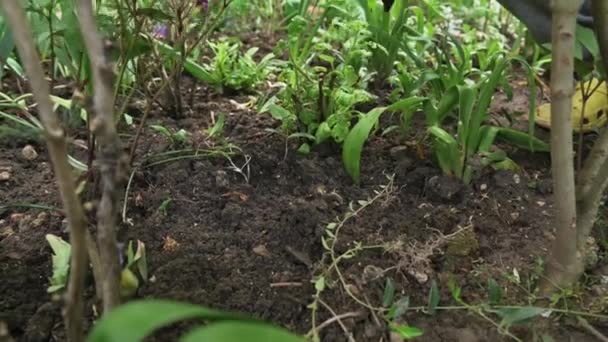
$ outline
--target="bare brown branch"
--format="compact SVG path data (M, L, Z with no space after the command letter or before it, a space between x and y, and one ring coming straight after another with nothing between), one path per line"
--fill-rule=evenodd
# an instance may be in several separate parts
M82 297L84 280L87 266L87 253L85 240L86 222L82 205L77 195L73 174L68 162L68 156L65 136L59 120L55 114L50 99L49 85L45 79L39 55L35 47L31 30L23 9L16 0L2 0L2 5L5 15L11 27L16 45L27 75L29 79L33 94L38 106L38 110L45 132L49 153L57 180L64 209L67 217L70 234L71 253L70 275L64 315L68 341L79 342L83 340L83 304Z
M113 88L114 76L111 64L105 56L103 40L97 29L93 13L92 2L88 0L79 0L78 5L78 12L82 34L92 67L94 88L93 101L95 116L91 123L91 129L98 139L100 149L98 157L102 183L102 197L98 208L97 217L98 225L97 234L102 270L104 276L102 280L104 314L108 313L120 303L119 285L120 277L120 267L118 258L115 223L120 189L126 178L126 157L116 130L114 116L114 95Z
M586 247L587 239L596 221L599 206L608 182L608 130L604 129L599 138L595 143L590 153L585 162L584 167L579 176L579 185L577 190L578 230L578 248L582 253ZM594 25L605 70L608 70L608 2L601 0L593 0L592 2Z

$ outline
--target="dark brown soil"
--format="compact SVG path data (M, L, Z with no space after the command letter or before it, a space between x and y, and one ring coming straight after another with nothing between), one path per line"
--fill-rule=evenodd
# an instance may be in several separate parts
M230 158L239 167L250 157L249 168L242 174L230 170L231 162L225 157L188 159L136 170L128 193L126 222L121 223L121 241L140 240L145 243L151 279L140 288L136 297L177 299L221 309L238 310L281 325L297 333L306 334L312 327L310 304L315 293L313 281L329 263L321 242L326 226L349 212L349 203L373 198L383 185L391 184L391 189L341 228L335 253L342 254L355 244L391 246L363 251L338 265L345 282L357 297L375 307L381 306L386 278L390 277L395 283L397 299L409 295L411 306L425 306L433 279L441 290L441 305L453 305L448 284L454 280L461 287L463 299L474 305L487 300L487 283L491 277L504 288L506 305L525 305L530 294L528 290L538 277L538 261L545 256L553 234L549 155L510 150L510 156L523 168L521 173L485 170L468 186L441 174L426 146L400 142L400 137L374 138L364 147L361 186L354 185L342 166L340 150L336 146L322 145L308 155L296 154L297 144L286 147L284 139L265 130L278 123L238 105L247 98L225 98L203 93L185 119L171 121L157 112L151 120L192 133L192 145L206 147L200 131L210 126L212 114L227 113L225 138L243 151ZM63 341L60 307L46 292L51 271L51 252L44 237L49 233L65 236L62 212L11 206L19 202L61 207L44 145L34 145L40 156L31 162L20 156L26 141L0 148L0 171L9 171L10 179L0 184L0 221L0 320L7 323L11 335L19 341ZM419 341L507 341L492 324L465 310L441 310L434 315L412 310L402 318L407 324L421 328L425 333ZM342 323L357 341L390 341L386 323L352 299L331 273L321 299L337 314L356 313ZM576 327L552 318L535 320L535 324L513 328L512 332L526 342L545 333L560 341L595 341ZM138 151L138 160L171 148L165 139L146 130ZM320 331L322 341L347 341L344 333L337 323ZM184 331L185 325L179 325L161 331L152 339L169 342ZM319 309L316 325L334 316L324 307ZM89 281L88 296L92 298L93 284ZM158 208L170 198L166 211ZM94 318L89 304L86 317ZM595 327L608 333L606 325ZM519 283L512 279L517 272Z

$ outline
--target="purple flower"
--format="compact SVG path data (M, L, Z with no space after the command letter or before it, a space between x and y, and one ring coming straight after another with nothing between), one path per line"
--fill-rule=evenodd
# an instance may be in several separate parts
M153 29L153 36L156 38L161 39L165 39L168 37L169 33L169 29L167 25L161 24L156 24Z
M204 10L206 11L208 8L208 0L196 0L196 5L200 7Z

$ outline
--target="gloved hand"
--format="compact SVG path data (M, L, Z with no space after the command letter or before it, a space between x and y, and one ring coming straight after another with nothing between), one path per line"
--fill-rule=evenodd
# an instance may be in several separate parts
M552 18L550 0L496 0L505 8L522 22L526 26L538 44L551 43L551 34ZM577 18L578 24L589 28L593 28L593 21L591 9L591 0L585 0L579 11Z

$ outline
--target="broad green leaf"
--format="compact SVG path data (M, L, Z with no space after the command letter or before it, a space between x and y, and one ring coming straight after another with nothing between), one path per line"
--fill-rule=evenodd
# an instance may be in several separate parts
M478 148L478 152L488 152L494 143L494 142L499 131L499 128L491 126L482 126L480 130L480 140Z
M315 288L317 292L322 292L325 288L325 278L323 277L319 277L315 282Z
M470 133L480 129L478 127L470 126L473 109L477 95L477 88L465 86L460 88L459 109L458 136L459 144L462 146L466 146L467 155L470 155L474 153L478 145L476 142L475 145L467 145L467 139Z
M329 125L326 121L323 121L319 126L316 131L315 136L315 143L317 144L321 143L330 137L331 137L331 133L332 131Z
M584 59L583 58L583 48L587 50L594 58L598 58L600 52L598 43L595 34L593 30L582 26L577 24L576 31L576 41L575 50L576 48L575 57L580 60Z
M388 307L393 301L395 290L395 288L394 281L389 277L386 278L385 288L383 296L383 307Z
M440 101L436 110L432 113L427 113L428 117L428 122L429 126L440 125L447 116L452 109L458 104L459 98L459 92L458 87L454 86L455 87L450 87L442 97Z
M166 136L167 137L171 137L172 135L169 130L165 127L161 125L150 125L149 127L161 134Z
M348 134L343 144L343 149L342 154L343 160L346 170L356 184L359 184L360 180L360 163L362 147L367 139L371 130L378 121L379 117L386 109L386 107L378 107L373 109L361 118Z
M214 77L204 68L199 64L195 62L189 58L186 58L184 62L184 69L190 73L195 77L200 80L209 83L213 83ZM167 57L172 59L175 58L180 58L180 53L170 46L157 39L152 39L153 43L158 47L160 52Z
M48 293L52 293L64 288L68 280L70 264L71 247L70 244L59 237L52 234L47 234L45 237L50 246L53 251L52 262L53 273L50 281L51 285L47 290Z
M162 327L182 320L198 318L208 320L250 320L246 316L239 314L210 309L190 304L163 300L150 300L142 301L138 300L127 303L116 308L110 314L103 317L95 324L92 331L86 342L138 342L143 340L147 336Z
M201 342L205 341L238 342L246 341L251 342L267 342L271 341L282 342L306 342L304 339L285 330L271 325L257 323L229 321L214 323L204 327L198 328L182 337L179 342Z
M414 96L397 101L386 108L389 111L399 111L406 112L411 111L417 108L426 98Z
M470 146L467 151L472 151L479 145L480 137L480 128L487 116L487 112L496 88L500 81L501 77L503 77L503 71L508 65L509 59L498 58L489 78L484 82L479 85L480 91L478 102L476 107L471 117L468 125L467 146Z
M514 129L506 128L498 128L497 137L503 140L520 148L530 150L534 152L550 152L550 144L547 143L527 133L522 132Z
M458 177L462 177L463 167L462 163L464 159L459 147L457 140L447 132L438 126L431 126L428 130L431 135L435 138L435 153L441 168L444 173L449 175L454 174Z
M548 310L547 309L538 307L530 307L510 308L506 308L497 310L496 314L503 318L499 324L504 327L509 327L516 323L523 322L540 315Z
M293 114L283 107L280 106L273 103L270 103L268 107L268 111L271 115L274 118L282 121L287 119L293 115Z
M421 329L414 327L402 325L394 324L391 323L390 327L392 331L396 332L401 338L409 340L423 335L423 331Z

